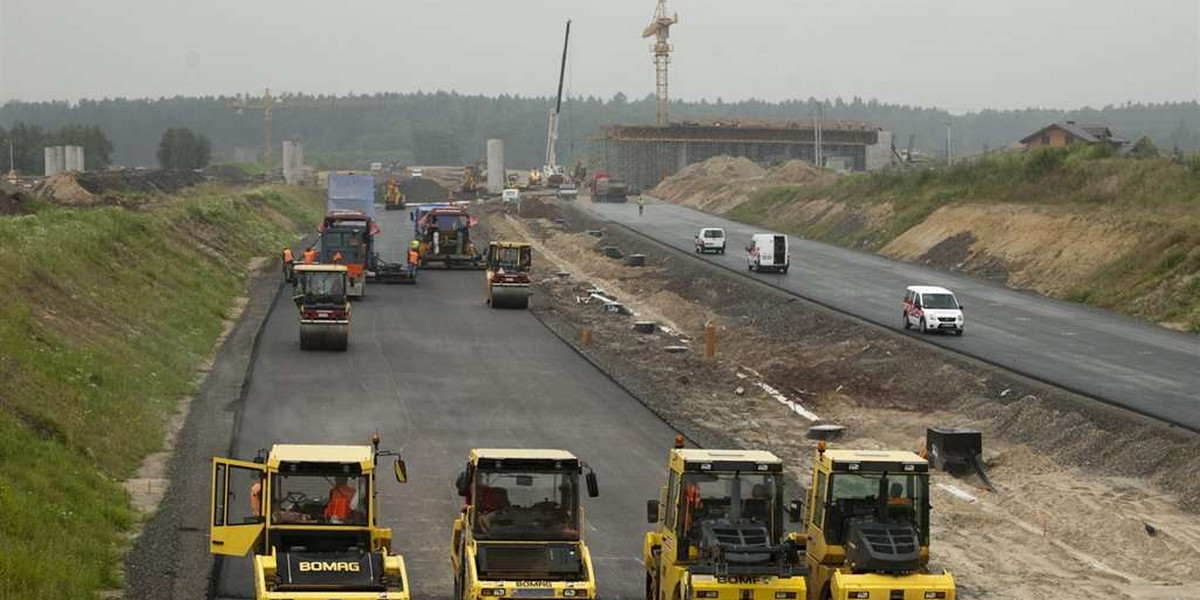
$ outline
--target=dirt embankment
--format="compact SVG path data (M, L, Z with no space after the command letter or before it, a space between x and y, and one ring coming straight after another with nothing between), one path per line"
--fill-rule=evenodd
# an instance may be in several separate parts
M594 330L592 345L580 350L674 425L700 444L768 448L785 458L795 479L806 481L813 444L803 436L813 417L849 427L841 447L918 449L927 426L970 426L984 431L985 461L999 491L985 492L976 481L935 474L933 544L934 565L954 571L962 599L1200 598L1200 451L1197 437L1008 375L912 341L899 334L853 321L610 227L600 239L585 232L605 226L567 208L565 228L549 220L489 216L490 226L505 236L523 236L535 243L537 286L534 313L567 340L577 345L583 326ZM636 312L635 317L605 313L596 301L580 302L598 287ZM601 253L603 245L647 255L647 267L631 268ZM714 361L702 358L704 322L717 324L719 353ZM668 328L649 335L632 331L635 319L651 319ZM680 354L666 351L675 344L689 347Z
M953 270L970 272L1001 281L1013 287L1032 289L1047 295L1061 296L1073 286L1093 276L1117 257L1144 243L1146 234L1126 225L1085 215L1044 210L1026 206L1004 205L963 205L942 208L880 249L880 253L891 257Z
M1073 155L1043 176L1030 175L1036 156L1002 156L949 170L850 175L842 178L793 162L766 172L744 158L717 157L688 167L651 190L656 197L734 219L835 244L873 251L898 259L974 274L1018 288L1115 310L1176 329L1200 332L1200 224L1195 217L1193 188L1200 188L1200 180L1177 165Z
M312 230L321 214L321 196L313 190L282 186L239 191L212 187L126 209L123 205L81 210L58 208L0 220L0 291L5 299L0 307L0 443L0 538L0 599L117 597L116 590L143 577L163 585L182 571L173 562L146 573L131 564L127 581L117 566L143 513L164 489L164 455L150 456L162 450L183 399L193 395L208 355L239 306L245 280L260 262L252 257L273 257L300 232ZM203 538L192 528L192 547L204 553ZM215 412L223 416L230 396L226 393ZM165 525L178 533L179 520Z
M712 213L723 214L741 204L755 191L772 187L816 183L827 183L835 177L832 173L818 170L799 160L788 162L770 169L764 169L749 159L741 157L718 156L706 161L689 165L678 173L664 180L650 192L654 196Z
M146 170L124 169L117 171L95 171L59 173L44 180L36 190L39 195L56 204L75 207L82 207L103 204L119 204L128 201L132 195L165 195L174 194L186 188L219 178L188 170Z

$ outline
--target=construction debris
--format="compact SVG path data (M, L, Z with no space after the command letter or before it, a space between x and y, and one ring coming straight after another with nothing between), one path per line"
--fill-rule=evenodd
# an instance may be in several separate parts
M653 321L636 321L633 328L636 332L649 334L656 332L656 323Z
M826 423L812 425L807 431L806 436L808 439L829 441L837 440L843 437L846 430L846 426Z

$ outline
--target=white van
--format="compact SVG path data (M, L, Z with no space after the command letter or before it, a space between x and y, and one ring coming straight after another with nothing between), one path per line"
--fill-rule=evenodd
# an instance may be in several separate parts
M702 228L696 235L694 239L695 249L697 253L715 252L719 254L724 254L726 244L725 233L723 229L719 228Z
M772 271L787 273L790 263L790 252L787 236L780 234L759 233L753 235L751 245L746 248L748 253L747 257L748 269L755 272Z
M922 333L938 331L951 331L957 335L962 336L964 329L963 308L953 293L945 288L930 286L908 286L903 304L903 326L906 330L916 326Z

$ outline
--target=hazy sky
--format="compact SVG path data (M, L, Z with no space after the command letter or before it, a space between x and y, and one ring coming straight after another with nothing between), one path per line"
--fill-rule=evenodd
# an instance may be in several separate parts
M570 93L610 96L619 90L636 98L653 92L654 78L648 41L638 37L655 9L651 0L0 0L0 99L29 100L220 94L274 90L339 93L444 89L463 93L545 95L554 93L564 20L574 19L568 86ZM681 19L672 32L671 97L690 99L853 97L966 110L1036 106L1063 108L1134 101L1195 100L1200 93L1200 0L668 0Z

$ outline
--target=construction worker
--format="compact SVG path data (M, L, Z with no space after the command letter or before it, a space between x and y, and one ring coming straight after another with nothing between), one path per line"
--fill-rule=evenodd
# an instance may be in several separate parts
M262 480L260 479L251 486L250 502L251 508L251 516L256 517L262 517Z
M291 282L293 277L294 259L290 246L283 249L282 260L283 275L286 281Z
M413 267L419 266L419 261L420 255L419 251L420 245L417 240L413 240L411 243L407 253L408 264Z
M639 194L638 200L638 204L639 216L641 216L644 212L644 200Z
M305 264L315 264L317 260L317 253L314 247L308 247L303 254L303 260Z
M335 479L335 486L330 490L329 499L324 510L325 520L330 523L341 524L350 520L357 504L357 493L355 489L347 484L347 477L338 475Z

